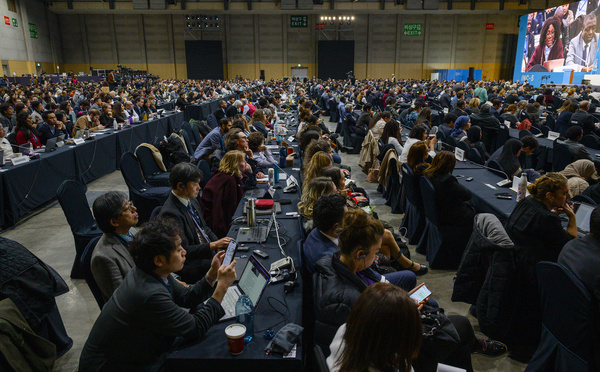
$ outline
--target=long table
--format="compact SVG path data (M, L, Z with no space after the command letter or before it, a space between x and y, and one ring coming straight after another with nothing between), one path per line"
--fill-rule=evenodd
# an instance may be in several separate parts
M289 199L291 204L282 205L282 213L275 216L280 225L280 235L286 239L284 250L293 260L298 272L298 277L294 291L288 294L284 293L283 283L269 284L255 310L254 323L254 340L245 345L244 353L237 356L230 355L224 330L228 325L235 323L235 319L219 323L211 327L201 340L172 352L166 359L166 370L171 371L196 370L211 371L221 370L226 371L302 371L302 345L298 342L295 358L285 358L277 354L265 355L265 348L269 341L262 337L266 329L272 329L275 333L289 322L302 325L302 279L300 275L300 261L297 243L303 236L299 218L285 215L289 212L297 212L297 204L300 199L300 189L294 193L283 193L281 189L277 189L274 200ZM246 244L249 248L249 252L238 252L236 259L244 264L254 249L259 249L268 254L268 259L257 258L268 271L271 263L280 259L281 255L273 229L267 241L263 244ZM246 193L236 211L234 219L243 215L243 206L249 195L256 195L260 190L251 190ZM294 167L284 168L285 172L292 175L299 181L299 160L296 159ZM228 236L235 238L239 228L246 225L234 223L229 231ZM285 320L275 309L284 312L289 311ZM284 188L286 183L282 180L277 184ZM270 216L257 216L257 218L267 218Z
M499 187L496 183L506 178L497 175L490 171L475 164L467 162L457 162L453 175L457 178L459 183L471 191L472 195L471 203L478 213L491 213L497 216L502 223L506 222L516 205L516 193L510 191L508 187ZM494 195L498 193L511 193L513 199L499 199ZM470 177L474 178L470 181L466 181Z
M231 97L237 98L239 96L236 94L231 94L221 98L196 104L188 105L185 108L185 120L188 121L191 119L198 120L206 120L209 115L214 112L220 107L218 103L222 100L228 101Z
M116 132L111 129L106 133L96 135L93 140L86 141L82 144L75 146L66 145L49 153L41 153L39 158L17 166L6 164L1 168L0 179L0 207L2 211L0 215L0 226L5 227L14 226L20 217L54 199L57 189L64 180L77 179L87 183L110 173L118 169L121 155L128 151L134 151L137 146L144 142L151 142L156 138L161 138L180 128L183 117L183 113L176 113L161 118L134 125Z

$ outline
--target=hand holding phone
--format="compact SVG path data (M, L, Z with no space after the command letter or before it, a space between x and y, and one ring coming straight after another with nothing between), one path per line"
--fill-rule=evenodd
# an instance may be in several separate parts
M237 248L238 245L236 241L232 239L229 243L226 251L225 256L223 259L222 265L229 266L233 259L235 255Z
M425 302L431 294L431 291L426 287L424 283L422 283L409 292L409 297L415 301L417 305L419 305Z

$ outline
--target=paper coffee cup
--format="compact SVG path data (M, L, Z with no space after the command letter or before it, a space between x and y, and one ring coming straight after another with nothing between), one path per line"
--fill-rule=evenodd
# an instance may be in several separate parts
M244 350L244 338L246 331L246 327L241 324L230 324L225 330L228 339L228 343L229 351L232 355L237 355L241 354Z

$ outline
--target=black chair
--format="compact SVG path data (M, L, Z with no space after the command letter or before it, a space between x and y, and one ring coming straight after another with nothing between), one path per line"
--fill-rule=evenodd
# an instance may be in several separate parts
M550 129L548 130L554 131L556 127L556 120L553 115L549 114L546 118L545 125L541 127L547 126Z
M409 165L405 163L401 165L403 194L405 198L403 202L405 215L402 221L401 227L405 227L407 231L406 236L409 240L409 244L417 244L421 239L425 226L425 216L423 213L423 203L421 193L418 184L418 180ZM424 251L419 251L419 247L417 247L417 252L424 254Z
M594 355L599 350L594 350L596 325L594 324L595 310L590 294L578 279L562 265L555 263L542 261L536 265L536 274L540 292L542 312L542 330L540 344L525 370L526 372L549 371L571 371L576 372L596 371L594 364Z
M315 363L315 368L314 366L315 371L320 372L329 372L330 370L327 365L325 356L320 346L319 345L315 345L314 349Z
M121 157L121 172L128 187L131 201L136 206L139 217L138 218L138 224L149 221L152 211L158 206L163 205L171 191L171 187L154 187L148 184L144 181L140 167L136 157L130 152L126 152Z
M201 143L202 139L202 137L200 133L199 126L197 125L193 125L195 126L191 126L192 130L192 136L197 145L198 145Z
M530 127L530 131L534 137L538 135L543 134L541 127L532 126ZM524 134L523 136L525 136ZM521 136L520 138L522 138Z
M492 149L487 149L491 155L494 151L503 146L510 137L509 131L509 127L503 124L501 124L498 132L496 136L495 147Z
M186 121L184 121L181 126L182 131L187 133L187 136L190 142L190 146L195 149L198 146L199 142L196 142L195 137L194 137L191 125Z
M147 183L153 186L159 187L162 186L169 186L169 178L170 172L162 171L159 167L154 157L151 149L145 146L140 145L136 148L135 153L142 170L143 176Z
M79 182L71 180L66 180L61 184L57 190L57 197L63 211L71 228L74 238L76 254L70 276L74 279L84 279L84 273L80 263L81 256L87 246L92 239L102 234L102 231L98 228L95 220L92 214L85 194L87 190L86 186Z
M598 204L595 200L590 197L586 195L581 194L573 197L573 198L570 199L575 202L585 203L593 206L597 206Z
M379 139L378 141L378 145L380 153L381 153L383 148L385 145L383 141L384 140Z
M305 261L306 263L303 247L303 240L301 239L297 241L298 252L300 260L298 269L300 270L300 274L302 278L302 324L304 328L303 335L303 345L306 349L304 350L311 350L314 344L314 332L316 316L314 306L313 286L312 275L306 266ZM301 227L299 231L303 231Z
M201 188L204 188L212 176L211 168L209 163L205 160L200 160L197 165L198 167L202 172L202 179L200 183Z
M600 149L600 141L598 137L592 134L588 134L583 136L581 140L579 142L585 146L594 149Z
M92 273L91 268L91 260L95 247L102 236L97 236L90 241L84 251L81 257L80 263L83 271L85 281L88 285L101 311L105 303L100 289Z
M464 141L458 141L457 143L457 147L465 152L465 157L466 155L470 149L469 145Z
M208 125L213 129L217 127L218 125L218 123L215 115L211 113L212 114L208 115L207 120Z
M486 165L488 168L492 168L494 170L490 170L494 173L502 177L508 177L503 168L499 163L498 161L491 159L489 159Z
M438 130L436 134L437 140L439 141L446 142L447 135L443 132L444 131Z
M541 127L541 131L544 137L548 137L549 133L552 129L552 128L548 127L550 126L545 125Z
M195 149L192 145L190 136L189 136L187 131L183 130L182 129L181 134L185 142L185 144L187 151L190 156L193 156L195 151Z
M451 136L446 136L446 138L445 143L453 147L457 147L457 142L455 138Z
M420 186L422 196L425 219L425 228L420 241L419 240L417 251L420 249L425 251L426 258L431 268L438 269L448 269L457 270L460 263L465 246L460 247L453 240L453 235L451 230L444 234L443 228L439 223L437 216L437 210L435 200L435 190L433 185L427 177L421 177Z
M473 148L471 148L467 153L467 159L478 164L483 165L484 165L484 160L483 158L477 149Z
M552 164L552 168L553 172L558 172L564 170L566 166L574 161L574 157L572 153L566 145L555 140L554 142Z
M158 206L154 208L151 213L150 218L149 220L151 221L153 220L159 215L162 208L162 206Z
M519 139L521 139L526 136L533 136L532 132L530 130L524 129L519 131ZM531 129L533 130L534 127L532 125Z
M391 208L391 213L395 214L399 214L403 213L403 207L402 202L403 198L402 191L402 186L400 180L400 175L398 171L397 161L395 158L391 158L388 164L388 171L387 175L385 193L384 191L383 196L386 200L386 205L389 205Z

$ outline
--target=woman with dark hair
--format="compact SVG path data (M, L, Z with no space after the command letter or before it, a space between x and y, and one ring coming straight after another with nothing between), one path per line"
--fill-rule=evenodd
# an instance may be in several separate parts
M551 17L546 20L542 27L539 43L529 61L526 70L529 71L534 65L542 65L547 61L559 59L564 59L563 50L563 45L560 36L561 27L560 22L556 17Z
M393 144L397 154L401 154L403 150L403 142L401 136L402 131L400 125L396 120L392 119L387 123L384 128L380 139L381 139L384 144Z
M452 267L457 268L463 252L472 233L474 217L476 213L473 207L468 203L472 197L470 190L459 184L457 180L452 174L456 163L456 159L454 154L448 151L442 151L435 156L431 164L423 173L431 182L435 191L435 207L442 232L447 231L452 231L452 241L448 243L448 251L452 250L457 253L454 255L449 255L448 257L456 258L457 262L447 262L448 267Z
M428 128L430 129L431 127L431 116L432 112L430 108L428 107L424 107L419 114L416 120L415 121L415 125L423 124L424 125Z
M42 145L41 144L38 133L29 114L25 111L18 114L16 118L16 125L14 129L16 136L17 145L21 146L29 142L33 147L34 150Z
M345 323L338 330L330 347L332 353L327 359L327 363L331 372L346 371L350 372L383 371L411 372L413 359L417 357L422 337L422 328L420 314L416 304L405 291L389 283L375 283L364 290L352 308Z
M312 130L307 130L303 133L302 134L299 140L299 144L301 151L305 151L311 142L320 140L321 138L321 134L319 131L310 129Z
M112 112L112 114L113 118L117 120L117 123L125 123L127 120L125 116L125 112L124 107L120 102L115 102Z
M429 155L433 158L435 155L435 143L437 142L437 138L435 136L431 137L428 137L427 132L427 128L422 125L416 125L410 130L409 137L405 143L402 152L399 156L399 162L403 163L407 162L408 153L412 145L420 141L427 141L427 146L429 149Z
M408 165L416 176L419 177L423 174L424 170L428 168L429 164L425 162L429 157L429 155L427 147L427 143L424 141L419 141L412 146L409 151L406 164Z
M522 170L519 159L523 145L521 141L513 138L508 140L504 145L490 156L490 159L496 160L501 165L502 169L506 174L511 181L514 176L518 175Z
M467 137L462 140L467 143L469 147L477 150L484 161L487 161L488 157L487 150L485 146L481 140L482 138L482 132L480 127L475 125L470 127L466 132Z

